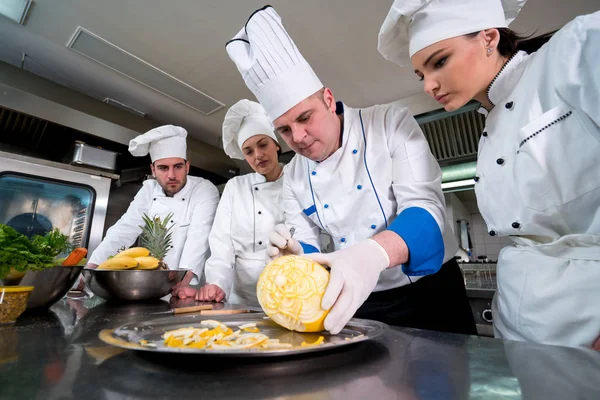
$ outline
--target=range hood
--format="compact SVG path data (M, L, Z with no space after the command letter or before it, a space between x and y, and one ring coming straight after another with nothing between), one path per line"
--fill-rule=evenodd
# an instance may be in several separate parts
M477 153L481 133L485 126L485 119L482 114L478 113L479 103L473 101L458 110L451 112L447 112L443 110L438 110L417 116L416 119L424 133L433 154L442 168L442 188L445 193L472 189L474 185Z
M34 135L41 134L57 134L56 127L60 127L78 131L119 145L122 149L121 153L127 155L127 148L129 141L144 131L147 127L142 128L141 132L96 116L81 111L14 86L6 82L0 81L0 108L13 113L20 119L12 118L13 127L19 131ZM239 174L239 168L232 163L226 163L220 160L226 157L208 157L207 153L212 153L212 146L206 145L197 140L188 140L188 160L197 170L206 171L207 178L214 178L218 181L227 180ZM55 128L52 133L46 129L50 126ZM121 110L115 110L115 115ZM110 107L100 102L103 106Z

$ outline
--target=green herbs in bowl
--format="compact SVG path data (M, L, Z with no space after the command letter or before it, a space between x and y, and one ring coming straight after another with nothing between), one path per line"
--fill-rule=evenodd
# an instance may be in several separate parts
M71 251L73 246L69 243L68 236L64 235L57 229L55 229L42 236L37 235L30 239L19 233L14 228L0 223L0 279L17 284L27 270L40 270L52 267L56 265L56 257L61 254Z

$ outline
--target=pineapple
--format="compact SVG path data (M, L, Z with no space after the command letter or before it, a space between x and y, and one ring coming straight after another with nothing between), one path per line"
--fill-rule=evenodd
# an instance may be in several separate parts
M172 227L167 227L168 222L170 221L173 215L171 212L163 221L158 217L150 218L146 213L142 217L145 225L139 227L142 228L142 232L140 236L140 244L142 246L150 251L150 256L154 257L159 260L158 269L168 269L168 266L163 261L163 260L170 248L172 240Z

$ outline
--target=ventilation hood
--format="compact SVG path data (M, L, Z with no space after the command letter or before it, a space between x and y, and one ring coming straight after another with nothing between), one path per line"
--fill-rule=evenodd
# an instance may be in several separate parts
M432 153L441 165L453 164L464 161L471 161L476 159L480 136L483 131L485 124L485 119L483 115L477 112L480 103L472 102L456 111L450 112L439 110L417 116L416 119L424 133L429 144Z
M2 120L6 127L0 125L0 132L4 131L19 132L19 141L32 143L39 138L55 135L58 141L65 139L61 136L61 128L71 132L75 131L95 137L123 148L116 151L126 155L129 141L141 133L140 132L67 106L9 85L0 81L0 109L3 113ZM211 151L208 147L197 141L188 140L188 159L196 171L198 175L216 182L226 180L239 174L239 167L219 161L216 156L207 157L206 153ZM27 148L35 150L32 146Z
M476 111L480 106L478 102L474 101L457 110L449 113L443 110L438 110L417 116L416 119L424 133L432 153L441 166L442 170L442 188L446 193L473 189L476 166L476 160L480 136L485 126L485 117Z

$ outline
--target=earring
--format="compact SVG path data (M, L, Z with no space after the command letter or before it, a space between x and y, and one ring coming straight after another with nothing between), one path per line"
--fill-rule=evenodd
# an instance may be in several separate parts
M487 51L488 54L491 54L493 50L492 48L488 48Z

